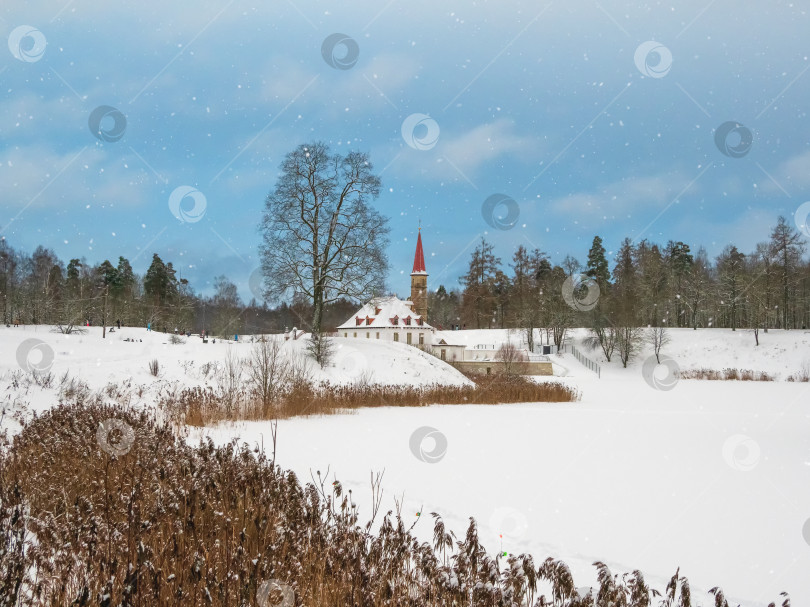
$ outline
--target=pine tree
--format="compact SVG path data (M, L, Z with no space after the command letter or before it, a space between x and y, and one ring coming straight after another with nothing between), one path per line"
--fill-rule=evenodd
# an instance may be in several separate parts
M606 293L610 278L610 273L605 249L602 243L602 239L598 235L594 237L591 248L589 251L585 274L590 278L596 280L601 292Z
M638 276L634 261L634 251L633 246L629 238L625 238L621 245L617 255L616 262L613 272L614 285L612 291L614 323L620 326L629 326L637 324L637 296Z
M154 254L152 262L146 273L144 280L144 291L152 300L152 313L151 315L154 322L165 312L165 308L171 303L171 299L177 293L177 281L172 264L164 264L158 254Z
M674 291L673 295L674 299L675 315L677 322L677 326L685 326L682 315L683 311L683 298L684 280L691 267L693 260L689 245L679 241L677 242L670 241L667 246L667 252L666 256L670 270L671 278L670 283Z

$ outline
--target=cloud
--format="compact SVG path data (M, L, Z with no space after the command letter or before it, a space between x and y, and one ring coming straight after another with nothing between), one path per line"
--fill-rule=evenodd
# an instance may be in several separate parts
M768 170L768 166L762 168L769 173L761 172L757 183L757 187L761 195L784 197L786 193L791 196L799 195L801 191L810 188L810 150L792 156L783 161L773 170Z
M478 125L467 131L455 132L443 128L441 121L437 120L441 130L439 140L435 147L427 151L414 150L401 143L399 156L390 169L402 178L439 179L447 181L464 181L479 189L488 189L487 184L482 181L478 183L480 175L484 170L497 170L499 163L503 168L518 161L522 165L538 154L539 143L536 139L516 133L516 125L512 120L504 118ZM396 154L389 151L379 155L392 157Z
M607 217L614 217L646 211L651 209L660 210L666 205L672 202L689 180L686 176L677 172L649 176L625 178L587 192L576 192L566 196L558 197L547 202L545 208L550 212L569 215L599 215ZM694 183L688 192L691 197L696 194L699 183Z

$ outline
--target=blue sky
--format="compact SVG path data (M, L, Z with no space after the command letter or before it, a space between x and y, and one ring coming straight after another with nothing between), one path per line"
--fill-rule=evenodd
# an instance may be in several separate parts
M154 252L173 262L199 292L208 293L214 276L224 273L249 297L248 278L257 265L258 227L265 196L273 188L283 156L301 142L323 139L335 149L368 151L384 186L376 207L392 220L390 289L407 294L417 226L421 218L430 286L455 286L476 240L485 234L505 263L519 244L542 248L558 263L569 252L583 262L595 233L612 252L624 237L703 244L713 256L731 241L747 252L764 239L780 214L790 217L810 196L810 73L810 16L803 2L684 1L678 3L574 2L311 2L303 0L146 3L54 0L6 3L0 8L0 31L10 44L0 47L0 232L14 247L31 251L38 243L54 248L61 257L85 256L93 262L125 255L141 273ZM509 230L491 226L482 215L483 202L494 193L511 197L520 216ZM335 32L352 38L359 52L355 60L341 44L330 55L350 63L340 70L323 59L322 43ZM733 149L748 130L753 142L736 157L723 154L715 142L715 129L728 122L741 125L724 140ZM190 197L172 211L169 198L182 187L202 194L192 216ZM97 137L87 125L94 109L109 106Z

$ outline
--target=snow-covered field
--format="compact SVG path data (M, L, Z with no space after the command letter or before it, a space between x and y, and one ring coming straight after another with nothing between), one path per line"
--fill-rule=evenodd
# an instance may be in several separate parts
M616 361L603 366L601 380L569 355L554 357L555 369L583 395L579 403L365 409L346 415L280 421L277 464L295 471L304 483L318 470L337 475L363 512L371 511L370 471L384 471L385 508L394 508L394 498L404 497L404 517L417 520L415 532L428 541L433 533L430 512L439 512L458 535L465 531L469 516L477 518L488 549L532 553L539 561L551 555L569 562L578 586L595 584L594 560L605 560L616 573L640 568L660 591L678 566L696 590L721 585L732 600L748 605L765 605L786 589L797 606L810 604L810 384L782 381L810 360L810 334L797 331L760 333L761 346L756 348L750 331L672 330L672 343L663 350L681 369L738 367L773 373L780 382L679 381L669 390L655 389L641 371L646 352L626 370ZM15 351L26 338L42 339L54 349L53 374L69 371L98 387L128 379L149 387L143 400L147 401L157 381L147 373L147 361L157 357L166 371L159 382L205 383L196 371L207 361L221 361L228 348L247 356L251 344L202 344L192 338L184 345L163 344L168 336L126 328L104 343L93 327L88 335L66 338L38 329L0 328L0 396L8 399L10 373L18 368ZM464 381L451 368L404 345L347 340L338 351L335 368L323 372L326 379L350 381L367 373L372 379L405 383ZM270 433L265 423L240 423L192 433L191 441L206 433L220 443L235 437L267 447ZM507 331L452 332L452 343L498 343L510 336ZM49 406L53 397L42 391L30 393L37 409ZM702 593L696 593L699 605L714 604ZM133 343L120 341L123 336L145 340Z

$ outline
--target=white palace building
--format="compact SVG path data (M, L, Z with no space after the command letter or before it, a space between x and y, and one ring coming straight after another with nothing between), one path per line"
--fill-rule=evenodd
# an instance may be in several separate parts
M429 351L432 347L435 328L427 323L427 272L425 268L424 256L420 229L418 236L411 280L411 298L405 302L394 296L376 299L367 303L350 318L337 328L339 336L350 338L379 339L398 342L421 347Z
M453 333L443 331L437 336L435 328L427 323L427 277L420 229L417 240L413 269L411 275L411 294L409 300L402 300L394 296L375 299L362 306L356 313L337 328L337 337L360 339L373 339L399 342L421 348L467 372L488 374L501 368L503 364L497 357L498 350L496 345L477 345L473 347L449 343L445 340ZM535 355L525 351L522 365L527 375L552 375L552 367L547 357Z

